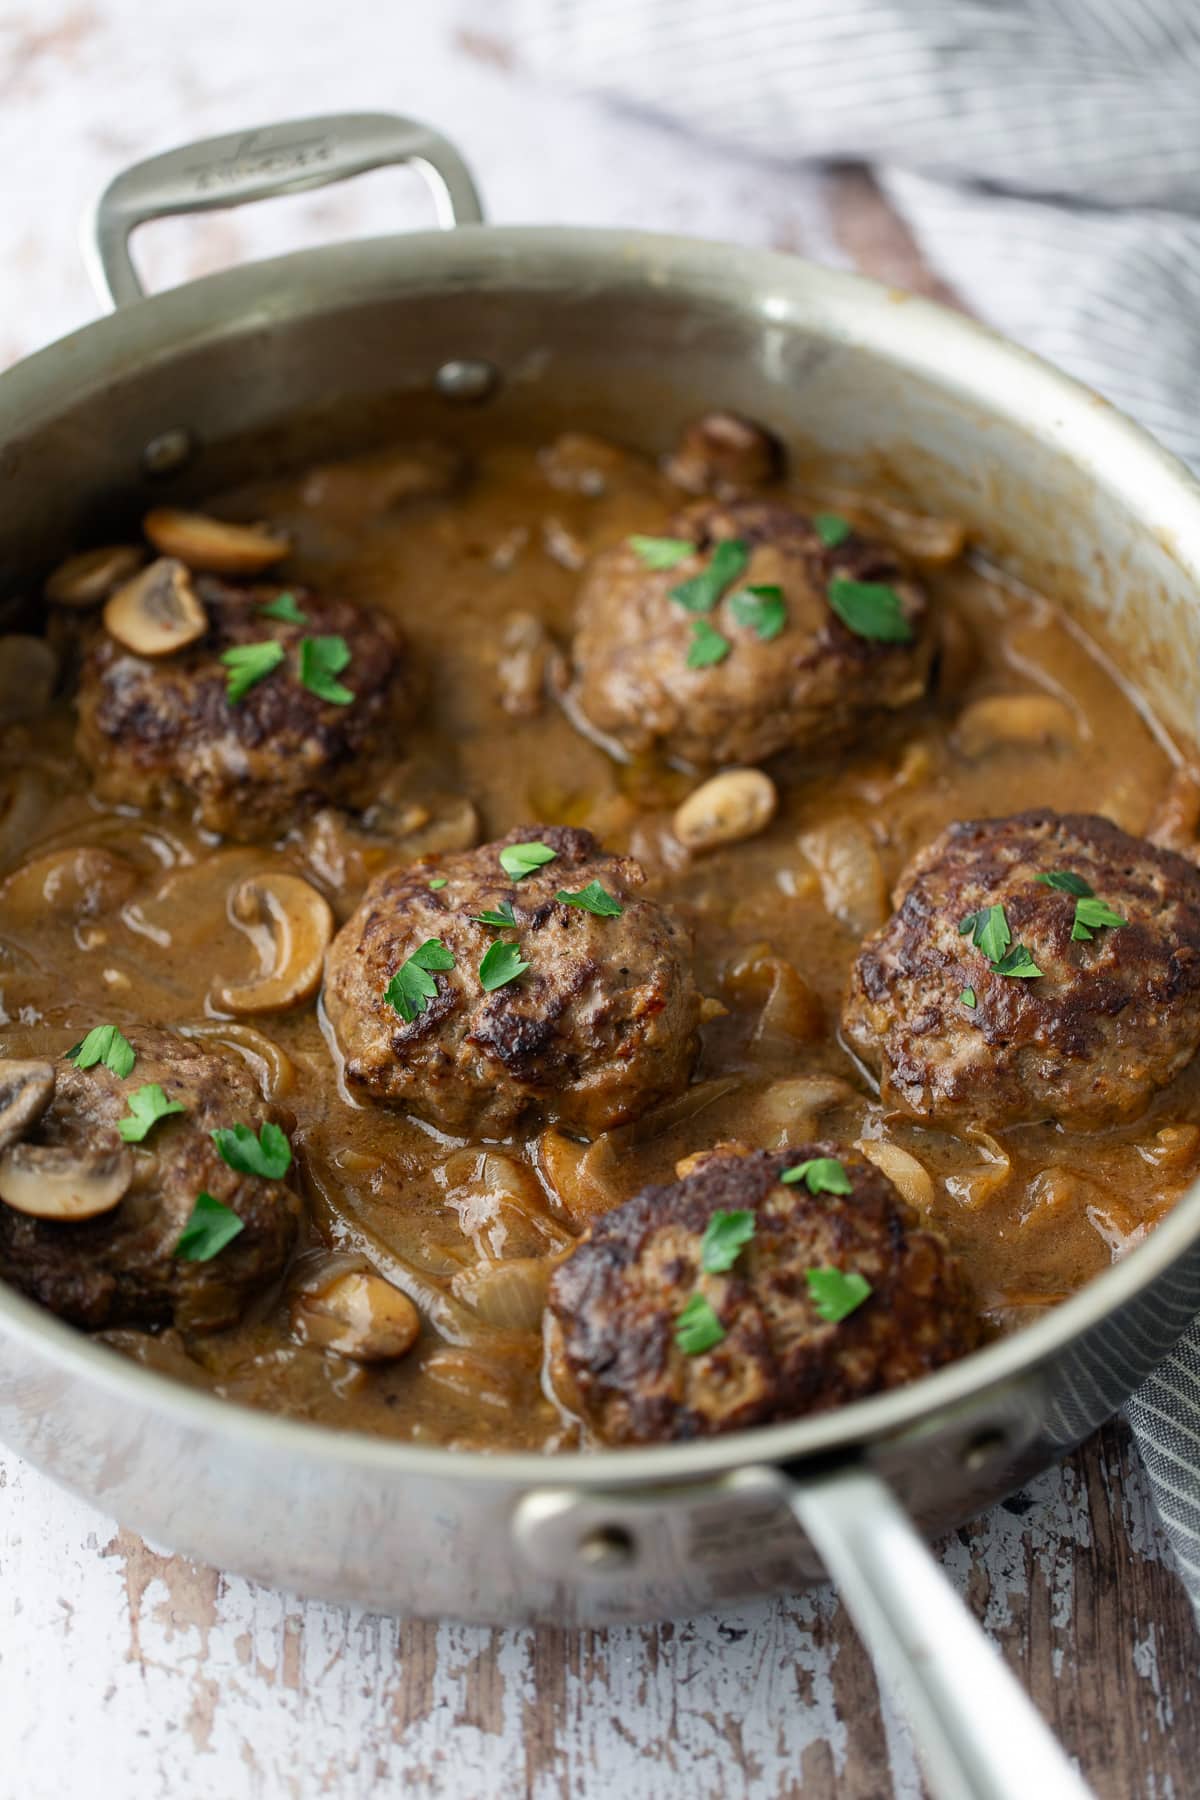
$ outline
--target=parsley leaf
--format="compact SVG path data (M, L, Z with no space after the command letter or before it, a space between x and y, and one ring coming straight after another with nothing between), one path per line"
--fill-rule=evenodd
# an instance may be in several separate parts
M722 539L716 546L705 569L698 575L670 590L670 598L690 612L703 614L711 611L734 580L742 574L749 561L749 547L743 539Z
M517 923L511 901L504 900L493 910L486 910L477 915L471 915L475 922L498 928L515 927Z
M102 1063L121 1079L127 1078L135 1067L136 1055L132 1047L118 1028L113 1025L103 1025L91 1029L82 1041L67 1053L67 1059L80 1069L86 1069Z
M455 967L454 956L439 939L433 937L421 944L392 977L384 991L384 1000L394 1008L407 1024L427 1010L428 1002L437 996L438 989L430 971L447 971Z
M698 1292L690 1297L677 1318L675 1330L675 1341L681 1352L690 1356L704 1353L722 1342L726 1333L710 1303L704 1295Z
M761 641L771 641L783 631L787 623L787 608L782 589L776 585L755 585L733 594L728 601L729 610L738 623L752 629Z
M235 1171L268 1180L280 1180L292 1163L291 1147L286 1134L276 1123L264 1121L257 1138L249 1126L239 1122L228 1128L217 1128L211 1134L220 1157Z
M1002 957L993 963L994 970L997 974L1021 978L1040 978L1044 973L1037 965L1031 953L1025 945L1017 943Z
M192 1213L174 1249L174 1255L185 1261L206 1262L214 1257L243 1231L244 1223L236 1213L205 1191L201 1191L197 1196Z
M994 905L968 914L959 923L959 934L972 937L973 942L994 965L998 964L1011 942L1011 932L1003 905Z
M186 1108L181 1102L170 1100L159 1083L142 1085L128 1096L129 1113L118 1121L117 1128L122 1139L127 1143L142 1142L156 1123L166 1116L185 1112Z
M427 884L428 888L432 891L438 891L446 887L449 879L445 877L438 877L429 880Z
M1093 896L1076 898L1075 913L1071 936L1074 941L1084 941L1092 939L1096 930L1103 928L1118 929L1129 923L1102 900Z
M851 632L867 640L888 643L910 643L914 636L913 627L905 616L901 599L895 589L885 584L835 577L828 583L827 596L832 609Z
M1034 878L1037 882L1079 898L1091 897L1094 891L1088 882L1080 876L1070 871L1055 870L1039 874Z
M782 1183L789 1185L803 1182L812 1194L828 1193L842 1195L851 1194L852 1184L843 1164L836 1158L822 1157L805 1160L782 1171L779 1178Z
M977 1004L977 998L974 988L968 986L963 989L960 996L960 999L963 1005L970 1009L974 1009Z
M522 959L520 946L506 941L498 941L490 945L479 966L479 978L485 991L491 992L515 980L532 965Z
M812 521L814 529L824 545L830 548L837 548L851 535L853 528L849 522L840 515L830 512L822 512L814 515Z
M307 622L305 614L299 607L294 594L289 591L283 591L271 601L260 606L257 610L262 616L293 624L302 624Z
M344 705L352 703L355 698L354 692L335 679L350 663L351 653L344 637L337 635L304 638L300 642L299 677L302 685L319 698L330 703Z
M859 1307L873 1293L869 1282L858 1272L844 1273L834 1268L811 1268L804 1271L810 1297L820 1318L829 1323L838 1323Z
M742 1249L754 1235L756 1222L753 1212L743 1209L730 1211L716 1210L710 1217L701 1242L701 1267L706 1273L717 1274L728 1271L735 1263Z
M285 659L285 648L273 639L261 642L232 646L221 653L219 660L227 670L227 698L231 704L237 704L251 688L275 670Z
M544 843L536 841L505 846L499 853L499 860L503 869L515 882L526 878L538 868L556 859L557 853Z
M645 567L654 571L669 570L694 552L697 547L692 541L678 538L647 536L635 534L629 537L628 543Z
M555 897L557 902L585 910L599 917L620 917L624 908L602 885L598 880L593 880L582 889L574 892L559 890Z
M687 653L686 664L689 669L698 669L714 665L725 659L732 647L730 641L705 618L701 617L692 621L692 642Z

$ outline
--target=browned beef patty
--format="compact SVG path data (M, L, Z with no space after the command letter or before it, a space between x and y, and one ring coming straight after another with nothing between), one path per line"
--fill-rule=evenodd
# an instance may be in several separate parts
M591 1135L635 1117L685 1088L695 1058L698 1009L686 932L666 909L639 894L644 876L636 861L604 852L588 831L529 824L501 840L460 855L429 859L379 875L330 949L323 1003L344 1061L346 1086L360 1097L401 1105L448 1132L496 1137L539 1117ZM408 1022L384 996L392 979L428 940L437 940L453 958L453 967L430 974L436 991ZM479 976L485 955L497 944L516 945L528 967L516 979L488 992ZM506 873L499 856L507 845L542 842L555 858L520 880ZM597 881L622 909L619 916L601 916L555 899L558 891L577 892ZM512 908L514 926L480 924L478 914Z
M967 1281L955 1259L871 1162L826 1142L775 1152L715 1156L671 1186L649 1187L599 1219L553 1276L549 1297L551 1374L561 1398L606 1443L639 1443L694 1438L822 1411L914 1379L977 1347L981 1327ZM755 1232L727 1274L702 1271L701 1242L714 1212L752 1212ZM871 1295L836 1324L821 1317L806 1277L812 1268L862 1275ZM712 1349L688 1355L676 1341L680 1314L696 1292L708 1300L725 1335ZM778 1177L790 1167L823 1156L838 1158L851 1184L850 1194L811 1193L803 1181L785 1186Z

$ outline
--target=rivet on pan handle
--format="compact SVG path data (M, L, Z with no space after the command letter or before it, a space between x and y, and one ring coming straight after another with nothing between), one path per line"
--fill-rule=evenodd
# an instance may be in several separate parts
M186 145L136 164L113 179L84 221L83 251L95 291L104 307L114 309L145 297L129 253L129 237L137 227L158 218L241 205L323 186L390 165L413 163L424 176L433 194L440 226L447 228L481 222L483 215L478 193L464 159L444 137L421 123L394 115L365 113L316 117L241 131Z

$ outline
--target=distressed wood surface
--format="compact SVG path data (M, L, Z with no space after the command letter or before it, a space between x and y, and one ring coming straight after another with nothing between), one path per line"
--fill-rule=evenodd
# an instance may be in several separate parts
M922 1792L905 1730L878 1702L870 1668L834 1595L827 1588L724 1615L603 1633L495 1631L449 1623L399 1622L295 1600L150 1547L0 1451L0 1797L54 1800L80 1786L98 1800L414 1795L473 1800L619 1795L622 1800L764 1800L793 1795L915 1800ZM313 0L144 4L144 0L26 0L0 9L0 164L9 174L0 215L0 365L93 316L74 241L79 208L120 165L185 138L305 112L377 107L423 115L455 136L478 171L492 217L658 226L793 249L948 298L862 171L764 171L646 123L526 86L503 34L503 8L341 0L331 56L328 9ZM1105 1800L1169 1800L1195 1792L1200 1739L1194 1628L1124 1429L1112 1425L1072 1460L940 1547L947 1571ZM300 243L421 223L427 211L411 177L385 174L279 206L153 228L142 261L153 286Z

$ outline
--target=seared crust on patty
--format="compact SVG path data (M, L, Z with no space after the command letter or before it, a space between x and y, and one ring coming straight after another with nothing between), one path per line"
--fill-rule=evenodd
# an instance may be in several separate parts
M182 652L156 660L136 655L99 630L83 662L78 693L78 750L91 769L97 794L112 802L191 813L200 827L242 841L277 834L306 812L327 801L366 802L379 769L376 759L413 705L412 676L403 642L391 622L343 600L324 598L305 588L289 588L306 619L302 625L263 616L261 607L280 593L279 587L235 586L213 578L192 577L210 622L207 634ZM351 658L338 680L355 695L347 705L320 698L299 680L300 643L304 637L343 637ZM270 640L285 647L286 660L233 703L228 699L228 671L219 658L228 649Z
M211 1132L241 1122L256 1132L273 1114L243 1066L162 1029L132 1028L126 1034L138 1057L132 1075L123 1081L102 1063L82 1071L61 1058L55 1065L55 1096L28 1140L109 1155L122 1150L116 1123L127 1114L129 1094L143 1084L157 1083L187 1110L161 1119L141 1145L132 1146L134 1173L130 1188L114 1210L83 1222L54 1222L27 1216L0 1202L0 1276L73 1323L92 1328L135 1324L211 1330L234 1324L251 1296L280 1276L294 1242L301 1213L301 1200L287 1185L236 1172L218 1155ZM173 1253L202 1190L239 1215L244 1230L205 1263L182 1260Z
M665 908L637 893L645 878L634 860L607 854L584 830L528 825L471 852L423 861L379 875L329 951L323 1004L344 1060L345 1083L359 1097L400 1105L452 1134L503 1136L520 1121L552 1120L591 1136L630 1119L685 1088L695 1058L698 1009L685 931ZM437 995L408 1023L384 996L392 976L430 939L438 939L454 958L454 968L434 973ZM488 993L478 977L483 957L496 942L513 943L530 966L519 978ZM500 865L500 850L524 842L541 842L554 851L554 860L515 882ZM620 917L601 917L554 899L560 889L575 893L595 880L623 907ZM516 928L495 928L478 922L474 915L511 905Z
M935 646L927 599L889 547L853 532L834 549L822 542L810 519L778 500L741 500L728 503L700 501L668 525L670 535L695 542L696 552L668 570L649 570L628 541L604 552L591 564L579 596L574 654L577 705L590 724L634 755L657 749L671 759L696 767L757 762L785 748L822 751L853 740L866 722L907 707L920 698L928 683ZM750 547L750 564L707 618L731 643L729 655L709 667L688 668L695 616L670 597L673 589L704 571L714 544L740 538ZM827 587L834 577L892 585L914 634L909 643L876 642L851 632L828 603ZM730 597L744 587L779 586L786 602L787 622L778 635L765 640L730 611Z
M1129 835L1105 818L1039 810L1004 819L955 824L918 856L901 882L898 907L891 919L862 946L843 1011L845 1032L865 1062L878 1071L883 1101L924 1119L999 1126L1052 1118L1075 1128L1095 1127L1134 1116L1191 1059L1200 1043L1200 871L1182 856ZM1028 980L999 973L959 926L970 913L1002 904L1014 944L1025 944L1043 974ZM1072 939L1076 898L1036 880L1052 870L1078 875L1126 924L1097 929L1090 940ZM964 1004L964 989L974 990L975 1006Z
M622 1444L695 1438L820 1411L908 1382L977 1347L980 1322L961 1266L873 1164L828 1142L774 1152L714 1156L680 1182L644 1190L600 1219L552 1277L548 1310L551 1378L561 1398L605 1442ZM752 1211L755 1231L728 1274L702 1272L701 1241L714 1211ZM870 1297L836 1325L820 1318L805 1275L813 1267L860 1273L871 1285ZM709 1301L727 1335L713 1349L690 1356L677 1347L676 1326L685 1305L696 1291ZM811 1194L803 1181L784 1186L778 1175L791 1166L819 1157L838 1157L852 1183L849 1195Z

